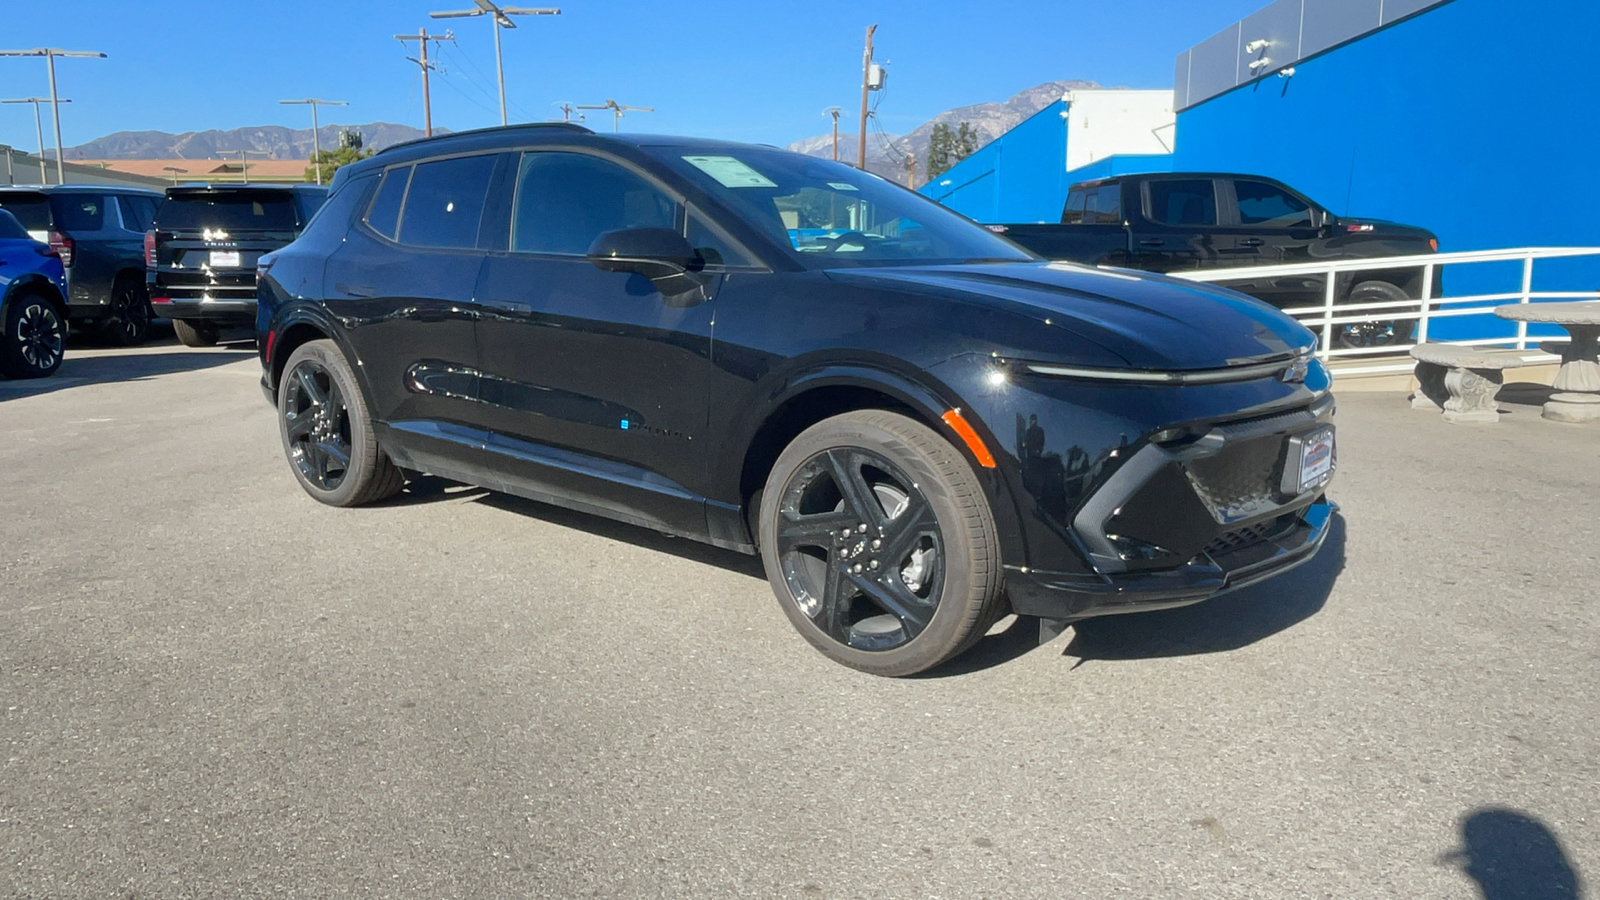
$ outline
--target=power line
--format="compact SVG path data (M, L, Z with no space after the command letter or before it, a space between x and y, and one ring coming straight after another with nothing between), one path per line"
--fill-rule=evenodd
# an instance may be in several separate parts
M445 18L489 16L493 27L500 106L501 126L507 125L506 102L500 32L504 29L513 29L517 26L510 16L517 15L528 15L537 16L562 14L560 8L537 8L501 7L491 0L473 0L477 9L429 13L432 18Z

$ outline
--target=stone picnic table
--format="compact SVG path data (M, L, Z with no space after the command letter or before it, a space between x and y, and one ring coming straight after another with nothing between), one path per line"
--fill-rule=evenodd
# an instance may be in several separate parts
M1541 349L1561 356L1562 363L1552 385L1556 391L1545 405L1542 414L1545 418L1567 422L1600 421L1600 301L1504 304L1493 311L1497 317L1514 321L1560 325L1572 336L1569 344L1547 342L1540 345Z

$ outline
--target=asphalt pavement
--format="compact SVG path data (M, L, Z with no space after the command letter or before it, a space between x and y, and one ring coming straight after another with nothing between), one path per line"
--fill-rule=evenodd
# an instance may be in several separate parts
M1084 622L1041 648L1035 621L1007 619L970 655L926 678L886 681L828 663L788 627L753 558L429 478L382 507L337 511L312 502L291 478L248 346L193 350L168 344L129 350L74 347L57 378L0 386L0 898L337 897L1253 898L1278 897L1578 898L1600 869L1600 429L1546 423L1526 404L1495 426L1452 426L1390 394L1344 394L1339 413L1341 520L1319 559L1287 577L1189 609Z

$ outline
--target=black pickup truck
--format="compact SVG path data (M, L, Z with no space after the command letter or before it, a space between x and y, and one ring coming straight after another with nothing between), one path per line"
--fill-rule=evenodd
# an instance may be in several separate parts
M1378 220L1338 217L1283 183L1262 176L1216 173L1166 173L1121 176L1071 185L1060 224L990 224L990 229L1046 258L1163 272L1197 269L1319 262L1329 260L1423 254L1438 251L1437 237L1425 229ZM1359 273L1336 282L1336 295L1342 303L1379 303L1421 298L1422 271L1414 267ZM1324 303L1326 280L1317 274L1252 279L1243 275L1220 283L1282 308ZM1372 347L1409 343L1415 322L1403 321L1342 324L1333 330L1337 347Z

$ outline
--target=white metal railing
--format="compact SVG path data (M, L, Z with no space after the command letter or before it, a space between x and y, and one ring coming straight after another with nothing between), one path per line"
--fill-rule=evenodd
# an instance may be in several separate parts
M1287 307L1282 310L1320 334L1318 355L1343 374L1374 374L1412 371L1412 362L1405 355L1414 343L1348 348L1333 346L1335 326L1371 322L1416 321L1415 342L1427 342L1430 321L1451 317L1491 315L1497 305L1555 300L1600 300L1600 291L1566 292L1533 292L1535 262L1546 258L1600 257L1600 247L1541 247L1337 260L1321 262L1223 268L1167 273L1176 277L1208 283L1254 281L1282 277L1323 275L1325 282L1322 304ZM1432 298L1440 266L1521 261L1521 283L1519 291ZM1339 302L1340 274L1420 268L1420 298L1355 304ZM1555 362L1558 358L1536 348L1528 350L1528 322L1517 322L1514 336L1453 341L1468 346L1512 344L1531 362ZM1350 278L1346 284L1360 283L1358 278Z

